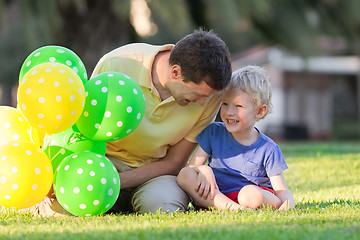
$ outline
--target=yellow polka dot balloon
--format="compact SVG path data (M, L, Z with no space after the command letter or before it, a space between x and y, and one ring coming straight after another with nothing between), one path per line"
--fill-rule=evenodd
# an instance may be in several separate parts
M11 208L19 209L31 207L41 201L47 194L51 188L53 177L53 172L50 160L45 153L40 150L41 149L29 142L19 141L14 141L0 145L0 204L6 207Z
M18 109L12 107L6 106L0 106L0 144L12 141L20 140L21 141L28 141L33 143L38 146L40 146L39 136L36 130L27 122Z
M70 68L63 64L47 62L36 66L26 73L19 84L18 93L18 103L21 113L26 117L30 124L38 130L40 134L43 133L52 134L61 132L71 127L78 119L83 110L85 102L85 95L84 86L78 75Z

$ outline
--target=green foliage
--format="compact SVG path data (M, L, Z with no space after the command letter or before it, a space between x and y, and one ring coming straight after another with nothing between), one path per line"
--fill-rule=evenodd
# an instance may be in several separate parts
M360 173L360 153L359 142L343 143L333 142L335 143L294 143L280 144L288 163L289 167L284 173L288 186L295 196L296 204L295 208L285 212L268 209L256 210L245 210L237 212L223 211L193 211L165 214L134 214L104 215L93 217L37 218L25 213L19 213L14 210L4 208L0 208L0 239L163 239L296 239L360 239L360 185L358 181Z
M360 121L348 121L342 120L344 121L337 121L337 123L334 123L333 133L332 134L334 138L335 139L348 140L352 140L359 139L360 137Z
M236 53L258 45L276 45L302 56L324 53L320 43L326 37L326 43L331 38L341 45L340 50L328 48L326 54L347 54L351 55L358 54L360 38L359 32L360 16L357 11L360 6L360 1L348 0L321 0L317 1L303 0L272 0L268 1L256 0L175 0L171 1L153 0L146 2L151 11L151 20L157 27L157 31L154 35L143 37L138 35L130 23L130 12L132 0L103 0L99 1L87 0L0 0L0 85L7 84L11 86L17 83L18 72L24 59L34 50L45 45L61 45L69 48L78 54L83 61L90 75L97 61L107 52L121 45L131 42L146 42L156 44L174 43L184 36L200 26L212 29L226 42L231 52Z

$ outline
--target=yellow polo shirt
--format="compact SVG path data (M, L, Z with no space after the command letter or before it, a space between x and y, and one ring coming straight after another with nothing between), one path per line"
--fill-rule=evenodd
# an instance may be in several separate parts
M122 161L132 167L138 167L161 158L165 156L169 147L177 143L184 138L191 142L196 142L196 136L209 124L213 121L219 108L220 102L220 95L216 94L208 98L204 106L192 102L185 106L181 106L176 103L173 97L161 101L159 94L152 82L151 74L152 66L155 56L161 51L171 50L175 46L171 44L161 46L157 46L141 43L133 43L118 48L103 56L95 67L92 77L104 72L114 71L126 74L138 83L144 93L145 99L145 112L142 120L139 126L129 135L119 140L107 143L107 150L106 154L114 157Z

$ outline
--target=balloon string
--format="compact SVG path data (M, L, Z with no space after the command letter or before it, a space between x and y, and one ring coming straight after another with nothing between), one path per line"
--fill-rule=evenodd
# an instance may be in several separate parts
M61 150L63 150L65 147L66 146L62 147L51 159L50 158L51 162L60 154ZM49 154L51 150L50 148L49 152ZM51 155L50 153L49 155Z
M30 138L33 144L34 143L35 145L35 140L34 142L32 131L33 133L33 127L30 127L30 135L29 133L30 137Z
M81 133L73 132L70 136L69 141L68 139L68 144L71 144L75 142L79 139L83 138L83 135Z
M75 132L71 134L69 139L67 143L67 144L60 148L60 150L49 160L53 161L61 152L63 150L67 147L74 143L79 139L80 139L84 136L80 133L77 133ZM51 157L51 152L50 154L51 149L49 149L49 154Z

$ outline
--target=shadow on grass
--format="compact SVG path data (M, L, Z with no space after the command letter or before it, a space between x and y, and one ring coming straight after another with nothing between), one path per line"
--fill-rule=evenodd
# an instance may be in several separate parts
M179 226L169 226L165 227L159 226L144 226L143 228L127 229L123 229L119 228L120 223L114 226L100 227L90 227L86 229L63 230L50 232L45 230L33 232L5 234L0 233L0 239L34 239L38 240L61 239L75 239L79 240L102 239L106 240L113 239L135 240L150 239L172 240L181 239L201 240L206 239L220 239L224 240L245 239L277 239L281 240L296 239L302 240L307 239L359 239L360 229L359 223L355 223L343 224L335 219L313 220L302 222L291 221L284 223L260 223L255 220L244 222L234 222L230 221L212 225L204 224L191 224Z
M297 203L296 205L296 209L306 209L304 208L318 209L334 207L354 206L358 207L359 205L360 207L360 201L354 201L348 200L336 199L332 201L323 201L317 202L317 201L302 203Z
M50 218L33 218L22 215L16 215L4 221L0 221L0 239L56 239L107 239L123 239L127 240L156 239L166 240L187 239L195 240L212 239L278 239L282 240L295 239L360 239L360 219L355 216L343 218L335 214L348 211L348 207L360 208L360 201L353 201L337 199L330 201L299 203L293 211L281 212L273 210L248 211L242 212L194 212L190 211L185 213L162 214L126 215L108 215L90 218L66 218L62 219ZM319 214L319 209L334 209L335 215Z

